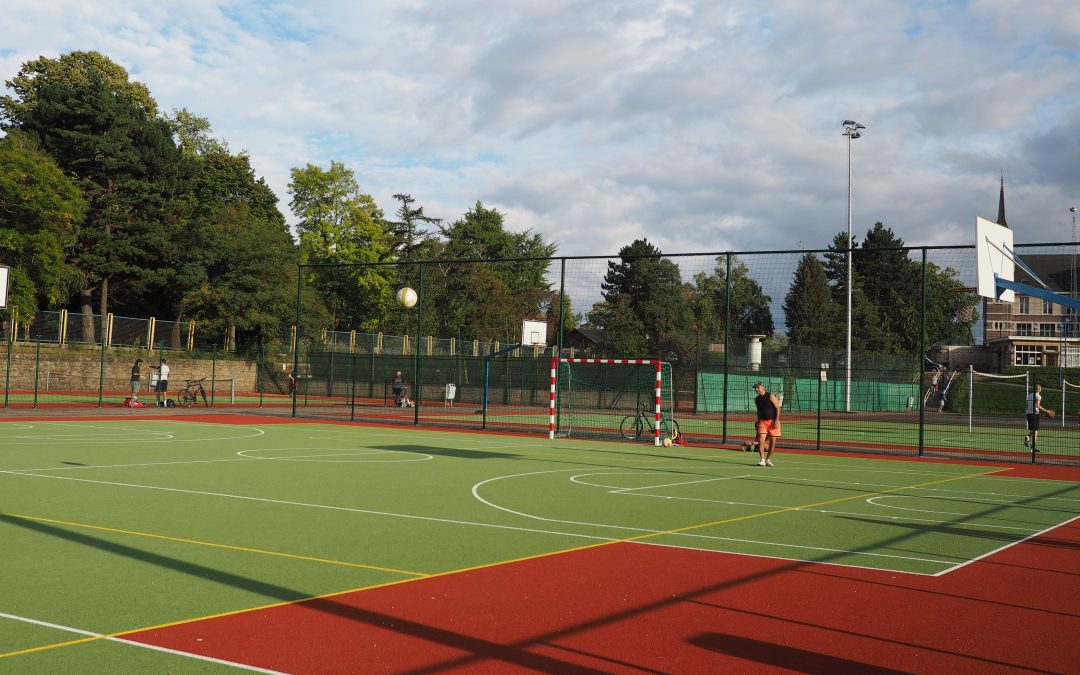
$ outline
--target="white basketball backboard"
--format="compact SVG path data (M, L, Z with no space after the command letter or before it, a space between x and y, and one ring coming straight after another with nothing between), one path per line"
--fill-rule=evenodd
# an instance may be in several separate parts
M6 308L7 304L9 270L9 268L5 266L0 266L0 309Z
M1013 302L1015 294L1013 290L1003 290L998 295L998 288L995 282L995 275L1009 281L1014 281L1015 271L1015 264L1011 255L1014 239L1012 230L1007 227L977 216L976 226L977 293L981 296L1006 302Z
M547 322L541 321L524 320L522 330L522 344L528 346L546 346L547 342Z

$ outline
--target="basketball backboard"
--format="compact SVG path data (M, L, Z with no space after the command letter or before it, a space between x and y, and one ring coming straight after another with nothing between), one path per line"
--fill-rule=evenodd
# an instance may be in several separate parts
M1014 281L1015 271L1015 263L1011 256L1014 240L1013 231L1007 227L980 217L976 217L977 292L980 296L1005 302L1013 302L1015 294L1012 290L1001 289L995 281L995 275L1002 280Z
M6 308L7 304L8 286L9 268L5 266L0 266L0 309Z
M547 342L547 322L541 321L524 320L522 330L522 339L521 344L527 346L546 346Z

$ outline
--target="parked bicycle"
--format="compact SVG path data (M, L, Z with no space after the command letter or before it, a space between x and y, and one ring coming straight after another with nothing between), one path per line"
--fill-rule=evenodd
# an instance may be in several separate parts
M206 377L198 379L189 379L185 380L185 386L177 392L177 402L184 407L189 407L197 403L200 396L204 406L208 406L207 398L203 383Z
M648 432L649 436L653 436L655 432L655 409L650 409L647 403L641 403L636 413L624 417L620 424L620 432L623 437L630 440L635 440L641 438L644 432ZM669 438L673 437L673 432L679 432L679 425L669 414L660 418L660 432L662 437Z

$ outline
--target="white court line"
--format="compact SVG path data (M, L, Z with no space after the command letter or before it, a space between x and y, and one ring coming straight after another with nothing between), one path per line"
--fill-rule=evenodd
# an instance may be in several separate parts
M402 463L435 460L433 455L396 450L372 449L362 451L358 449L342 449L351 451L330 454L322 453L313 455L267 456L250 455L246 453L258 452L265 450L330 450L328 448L285 447L283 448L262 448L239 451L235 454L250 459L268 461L292 461L296 462L307 461L318 463ZM340 460L318 459L324 457L366 457L376 455L404 455L405 457L394 459L370 459Z
M642 490L679 486L711 481L708 480L658 484L633 488L625 488L580 480L581 476L608 475L648 475L648 472L616 472L612 471L578 475L570 477L571 482L586 486L608 489L609 493L629 496L738 506L773 509L788 509L791 513L802 512L897 521L901 520L906 521L980 529L1014 531L1028 533L1037 531L1036 527L1018 527L985 523L958 523L948 520L921 518L913 516L890 516L863 512L813 508L795 507L788 505L733 501L729 500L666 495L642 494ZM873 497L869 497L865 501L875 506L903 510L920 511L916 509L908 509L877 504L874 500L887 497L921 499L945 499L941 497L920 497L912 495L880 495ZM759 474L745 474L743 475L718 478L711 480L733 480L751 478L756 478ZM957 513L948 515L968 516L972 514ZM926 511L926 513L948 513L946 512Z
M212 423L204 423L233 429L253 431L257 433L223 437L177 438L171 435L176 431L159 431L151 429L83 424L67 422L46 422L46 424L62 425L76 429L89 429L108 430L111 435L95 437L65 435L58 441L55 436L44 436L44 440L39 440L43 436L20 436L16 437L6 436L0 442L0 446L18 444L6 442L8 438L20 438L23 445L51 445L68 443L72 437L86 443L134 444L168 442L205 442L237 440L265 435L265 431L257 427ZM151 434L170 435L166 438L132 438L131 436L139 434ZM186 424L178 420L147 420L146 424L156 424L160 422L176 424ZM112 436L116 431L126 434L121 437Z
M1080 519L1080 515L1057 525L1050 526L1038 532L1032 534L1018 541L1006 544L973 558L936 573L932 576L941 576L953 572L973 563L984 559L1006 549L1034 538L1060 527L1065 527Z
M469 526L571 537L603 541L618 541L618 538L546 530L461 520L380 511L350 507L319 504L233 494L116 482L61 476L43 475L36 473L0 471L2 473L47 479L62 480L94 484L216 497L300 507L389 517ZM255 461L253 460L235 460L239 461Z
M651 534L665 534L670 536L765 545L777 547L819 551L877 558L884 558L913 561L945 565L955 565L954 561L848 550L741 539L728 537L681 532L673 533L661 530L550 518L514 510L494 503L480 496L478 490L485 484L504 479L576 471L581 469L567 469L522 473L488 479L473 486L473 495L477 500L490 507L527 518L546 522L578 525ZM788 506L731 502L718 502L730 505L744 505L759 508L787 509L793 512L819 513L865 517L879 517L872 514L792 507ZM884 520L899 520L957 525L948 521L921 519L912 517L884 516ZM612 492L628 496L670 499L687 499L662 495L649 495L632 492ZM1014 529L1007 526L998 526L967 523L961 525L991 529ZM757 477L756 473L731 478ZM1024 532L1033 532L1030 528L1014 528ZM713 501L707 500L688 499L690 501ZM621 472L608 472L615 475ZM582 485L590 484L578 481ZM820 564L834 564L826 562Z
M286 675L278 671L265 669L245 664L158 646L84 630L20 616L0 612L0 618L8 619L93 638L99 638L103 640L175 655L237 668L249 671L274 675Z
M946 488L934 488L914 487L911 491L930 492L939 492L947 494L972 495L969 499L983 498L987 501L992 501L991 497L1002 497L1020 499L1041 499L1072 502L1080 502L1080 498L1058 497L1049 496L1043 497L1038 495L975 491ZM825 485L856 486L862 488L895 488L895 485L885 484L817 479L788 477L770 472L770 480L793 482L793 483L808 482ZM928 495L926 499L942 498ZM958 497L955 499L967 499L964 497Z

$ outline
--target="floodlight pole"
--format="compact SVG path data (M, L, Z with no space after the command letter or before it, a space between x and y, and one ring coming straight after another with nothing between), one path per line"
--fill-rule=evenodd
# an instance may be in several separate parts
M848 160L847 191L848 196L847 249L847 278L846 323L845 386L845 412L851 412L851 406L852 316L852 294L853 282L852 259L852 140L862 137L860 132L865 126L853 120L846 120L842 122L844 129L843 135L847 137Z

